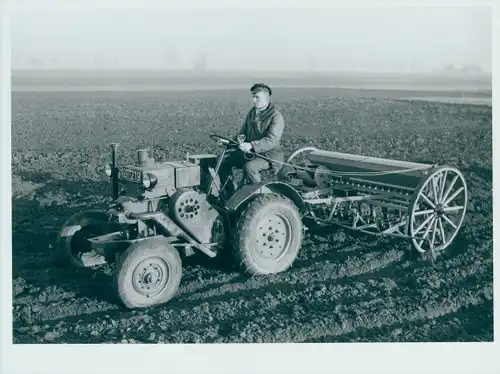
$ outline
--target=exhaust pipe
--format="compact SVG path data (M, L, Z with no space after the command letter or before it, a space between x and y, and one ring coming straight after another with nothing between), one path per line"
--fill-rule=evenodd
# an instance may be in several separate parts
M112 184L112 194L113 200L119 199L118 198L118 168L117 153L117 149L119 145L118 143L113 143L111 144L110 144L112 155L112 160L111 164L112 172L111 176Z

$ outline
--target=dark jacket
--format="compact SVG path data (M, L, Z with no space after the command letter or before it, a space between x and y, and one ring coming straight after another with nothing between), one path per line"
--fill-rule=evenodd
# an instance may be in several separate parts
M284 128L284 120L282 115L276 108L272 102L257 116L255 107L249 111L241 129L239 134L244 134L246 138L245 141L251 143L254 151L271 159L283 162L284 156L280 143ZM281 167L281 164L272 164L276 168Z

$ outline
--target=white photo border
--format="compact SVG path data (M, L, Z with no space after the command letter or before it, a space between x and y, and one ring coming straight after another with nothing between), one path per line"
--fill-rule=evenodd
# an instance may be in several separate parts
M11 108L10 21L9 12L16 8L53 7L70 7L74 8L107 7L239 7L255 8L276 7L346 7L409 6L488 6L493 8L492 36L493 116L493 145L498 140L499 104L499 79L500 14L498 1L414 1L317 1L255 0L250 2L222 1L166 1L58 0L17 0L0 3L0 72L1 91L0 95L2 174L1 210L2 214L1 237L1 351L0 365L2 374L24 373L165 373L289 373L417 373L500 373L500 358L498 328L494 329L495 343L439 343L313 344L215 344L139 345L12 345L12 232L11 213L12 209L11 176ZM494 243L498 243L498 216L497 187L500 182L498 172L493 172ZM498 324L499 296L498 282L495 278L494 287L495 328ZM494 247L494 273L499 274L497 255L498 245ZM498 160L499 147L493 147L493 159Z

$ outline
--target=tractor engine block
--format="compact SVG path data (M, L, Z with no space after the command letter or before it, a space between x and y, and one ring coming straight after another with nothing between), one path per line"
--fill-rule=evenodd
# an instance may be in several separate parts
M222 246L225 236L224 225L222 217L217 210L212 207L207 201L205 196L191 189L179 189L169 200L168 215L191 236L202 243L217 243Z

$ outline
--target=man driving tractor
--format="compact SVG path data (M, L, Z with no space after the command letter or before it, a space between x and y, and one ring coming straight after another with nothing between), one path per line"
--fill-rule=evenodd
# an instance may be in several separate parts
M271 102L270 98L272 91L270 87L262 83L256 83L249 89L253 98L254 106L248 113L239 134L235 137L235 141L239 135L245 135L245 140L239 144L239 148L230 153L223 161L219 170L219 175L221 183L224 188L225 195L230 196L234 193L234 184L227 179L232 175L232 168L236 167L243 170L243 178L252 183L257 183L261 181L260 171L265 170L272 170L277 173L282 165L284 158L284 154L281 148L280 142L284 129L284 120L282 115ZM251 152L257 155L247 155ZM265 156L261 159L258 155ZM268 160L279 161L277 162L272 162Z

